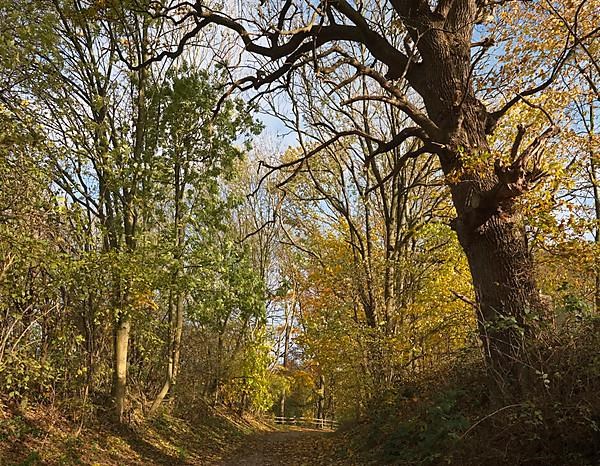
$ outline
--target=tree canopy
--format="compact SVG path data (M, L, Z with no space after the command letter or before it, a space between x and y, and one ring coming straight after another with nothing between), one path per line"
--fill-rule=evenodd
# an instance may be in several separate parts
M364 454L373 441L377 457L361 456L358 464L524 463L504 447L514 442L533 464L591 464L597 454L600 275L600 193L598 186L600 34L598 1L368 0L214 2L165 0L0 0L0 414L26 412L29 406L55 405L81 427L108 416L113 425L143 425L169 413L188 419L194 413L225 412L278 420L307 418L321 427L343 420L355 426L349 435ZM491 460L471 451L483 441L489 443ZM551 437L559 436L565 451L559 452Z

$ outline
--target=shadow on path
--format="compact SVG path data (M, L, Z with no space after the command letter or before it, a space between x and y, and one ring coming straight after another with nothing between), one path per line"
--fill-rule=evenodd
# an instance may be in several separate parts
M302 429L298 430L280 431L261 433L249 436L242 446L235 451L230 457L221 462L218 466L268 466L291 465L298 466L329 465L336 464L334 459L328 457L333 453L331 433L317 430Z

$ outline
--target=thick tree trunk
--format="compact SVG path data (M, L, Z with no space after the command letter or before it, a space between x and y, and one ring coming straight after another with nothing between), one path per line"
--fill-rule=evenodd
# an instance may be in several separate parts
M505 394L514 393L525 388L528 384L531 362L527 353L528 319L542 312L542 305L534 276L534 262L528 247L523 218L518 212L513 199L497 202L488 199L501 181L491 168L487 173L476 173L466 170L458 183L450 185L454 207L457 213L457 218L453 225L468 261L476 296L478 326L489 371L501 393ZM484 141L482 146L465 149L473 153L490 150ZM452 176L451 170L446 175Z
M488 162L490 151L486 136L492 131L494 122L484 105L476 98L471 81L471 26L477 10L476 2L464 2L449 10L446 19L446 30L433 31L418 45L424 60L423 79L416 78L412 81L424 100L428 116L439 128L438 138L445 148L438 153L457 215L453 225L468 261L475 291L479 329L488 367L501 392L524 388L527 370L526 339L528 335L526 316L531 312L538 312L542 308L534 277L533 260L528 250L524 224L516 206L516 198L527 189L526 157L518 158L519 143L515 144L510 154L515 163L508 167ZM519 127L518 143L523 135ZM476 161L472 167L469 160Z
M527 373L525 369L529 364L528 356L526 352L527 318L540 311L541 305L533 274L534 270L532 258L527 247L524 229L520 221L512 218L506 219L495 215L486 223L481 232L469 233L459 231L459 238L467 257L472 277L478 304L478 320L480 335L489 369L502 392L511 392L527 385Z

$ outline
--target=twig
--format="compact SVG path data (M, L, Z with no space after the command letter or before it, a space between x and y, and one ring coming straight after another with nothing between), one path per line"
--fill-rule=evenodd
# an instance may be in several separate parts
M460 440L461 440L476 427L481 423L487 419L499 413L500 412L510 408L519 407L523 406L525 404L521 403L517 403L517 404L508 405L501 408L487 415L478 421L465 431L459 439Z

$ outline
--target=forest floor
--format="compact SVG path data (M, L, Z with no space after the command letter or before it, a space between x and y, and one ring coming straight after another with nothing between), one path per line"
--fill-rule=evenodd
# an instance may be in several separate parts
M17 413L0 410L0 466L63 465L109 466L158 465L255 466L293 465L297 466L328 465L352 465L332 433L315 430L294 428L281 429L252 419L241 418L222 412L199 413L192 419L183 419L165 414L135 426L118 429L98 419L89 419L82 427L80 422L71 420L57 409L50 407L35 407Z
M281 431L256 433L247 437L241 446L220 464L220 466L275 466L284 465L307 466L342 465L349 465L354 464L344 454L340 455L339 445L333 433L310 429L291 428Z

